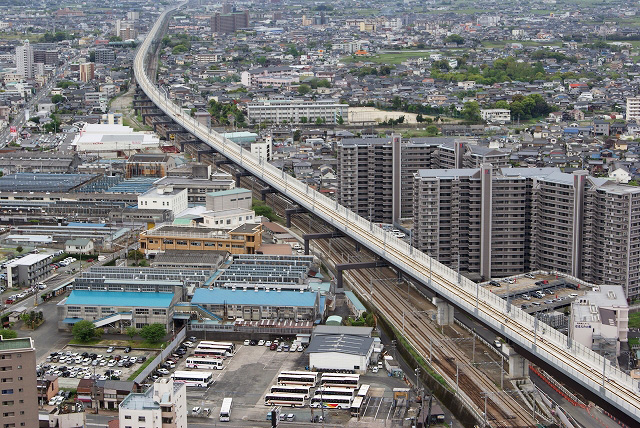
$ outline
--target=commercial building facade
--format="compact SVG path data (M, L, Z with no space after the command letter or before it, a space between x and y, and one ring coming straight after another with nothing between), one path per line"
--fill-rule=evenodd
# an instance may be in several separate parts
M257 248L262 244L262 224L245 224L230 230L199 227L161 226L142 232L139 238L141 250L148 254L153 254L167 250L212 251L210 250L226 251L232 254L255 254Z
M328 124L337 124L340 118L346 119L348 115L348 105L339 103L334 99L310 101L300 100L272 100L251 102L247 104L247 113L249 120L253 123L261 123L266 122L274 124L278 124L284 121L295 124L304 123L314 123L319 120Z
M597 352L620 356L620 344L628 341L628 318L629 308L621 286L599 286L576 299L571 306L571 318L569 326L569 335L572 339Z
M38 406L38 398L36 368L36 354L34 345L31 338L4 339L0 337L0 413L2 417L0 421L3 427L37 427L39 418L37 410Z
M420 170L414 176L414 220L413 245L451 267L474 279L485 280L538 269L563 272L590 282L622 285L628 298L640 294L640 256L635 249L640 230L640 189L589 176L582 170L567 175L556 168L504 168L495 176L492 168L487 165L477 169L441 170Z
M131 393L119 404L119 427L124 428L187 428L187 415L186 386L182 383L174 383L172 379L160 379L143 393Z

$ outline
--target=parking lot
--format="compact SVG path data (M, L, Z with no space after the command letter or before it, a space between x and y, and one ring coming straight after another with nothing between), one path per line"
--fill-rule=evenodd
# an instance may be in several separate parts
M146 360L156 358L156 351L131 349L128 353L124 347L114 347L112 352L107 352L111 348L69 345L58 351L53 351L47 356L40 359L37 364L43 374L54 374L59 376L58 382L60 388L77 388L80 379L91 379L94 375L97 380L106 380L111 377L126 381Z
M494 280L484 285L485 288L505 299L509 296L510 301L513 305L518 306L529 313L546 310L550 310L569 305L573 301L582 294L578 285L552 275L531 275L531 277L510 278L501 280Z
M195 407L211 410L210 418L218 418L222 402L225 397L233 397L233 407L232 420L246 420L255 422L260 426L271 426L265 418L271 407L264 405L264 397L272 385L276 385L278 373L285 370L305 370L309 358L304 352L271 350L268 346L254 346L238 344L235 355L224 360L222 370L212 370L214 382L208 389L189 387L187 391L187 403L190 411L189 418L195 422L205 416L195 417L190 412ZM379 419L386 419L392 417L391 410L393 399L393 387L407 387L404 380L387 376L386 370L361 376L361 383L371 384L371 396L366 402L364 416ZM313 417L323 414L321 409L311 409L308 405L300 408L282 407L281 415L294 414L294 421L309 422ZM348 410L331 410L325 409L324 414L328 422L335 424L345 424L351 417ZM176 370L191 370L186 368L186 359L193 355L195 347L187 348L187 353L177 360L175 368L169 370L170 373Z

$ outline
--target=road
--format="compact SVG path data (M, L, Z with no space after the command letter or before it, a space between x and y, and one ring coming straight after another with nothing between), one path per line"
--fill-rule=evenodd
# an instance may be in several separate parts
M19 130L25 123L25 115L22 113L27 110L32 112L36 110L34 108L44 97L48 95L53 88L58 78L62 76L64 72L68 69L70 63L79 58L79 56L70 60L55 71L53 76L48 82L46 86L42 87L39 91L36 92L35 96L30 99L22 110L22 112L16 115L11 123L4 129L0 133L0 147L4 147L6 145L5 141L9 140L10 127L15 127Z

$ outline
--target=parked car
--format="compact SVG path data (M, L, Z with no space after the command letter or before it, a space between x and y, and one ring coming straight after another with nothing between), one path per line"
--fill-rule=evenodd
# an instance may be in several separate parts
M248 346L250 345L250 341L248 338L246 341L245 339L243 344L244 346Z
M113 352L115 348L113 346L109 346L111 347L108 347L106 351L107 353L111 353Z
M168 375L169 373L170 372L166 369L164 368L160 368L156 371L159 373L163 375Z
M124 351L125 353L129 353L131 351L131 347L130 346L126 346L128 347L125 347Z

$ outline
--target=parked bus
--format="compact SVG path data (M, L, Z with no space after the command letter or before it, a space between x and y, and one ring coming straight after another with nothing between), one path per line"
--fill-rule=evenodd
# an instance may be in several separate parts
M236 345L230 342L209 341L200 341L198 346L206 345L221 346L228 347L232 353L235 353L236 349Z
M353 396L342 396L336 395L326 396L318 394L311 399L310 407L317 408L323 407L333 409L350 409L353 401Z
M330 376L323 374L321 378L321 385L328 387L341 387L357 389L359 385L359 379L360 375L356 374L356 375Z
M217 358L224 359L226 358L227 353L225 350L219 349L215 349L201 348L197 347L194 351L193 355L199 357Z
M270 388L270 394L284 393L291 394L304 394L308 398L310 394L310 390L311 386L307 385L275 385Z
M219 420L222 422L226 422L230 421L232 405L232 398L224 398L222 404L219 416Z
M326 388L321 388L315 391L315 396L319 396L321 395L326 396L339 395L346 396L350 396L355 397L355 389L350 388L338 387L324 387Z
M370 387L370 385L366 384L362 384L357 393L357 396L367 397Z
M272 393L270 393L265 396L264 402L266 406L283 406L298 407L302 407L306 405L307 396L304 394L273 393Z
M212 372L196 371L175 371L171 376L175 383L184 383L188 387L201 387L205 388L210 386L213 382Z
M224 345L208 344L204 344L200 343L197 348L204 349L211 349L224 351L226 356L230 357L234 355L233 348L229 346Z
M351 405L351 407L350 412L352 417L358 417L362 415L362 410L364 399L366 397L358 395L354 399Z
M315 386L317 382L317 376L313 374L290 375L286 374L280 374L278 377L277 383L283 385L307 385L311 387Z
M223 360L219 358L205 358L191 357L186 359L186 367L190 368L194 368L199 369L197 368L208 369L214 369L221 370L223 367Z

